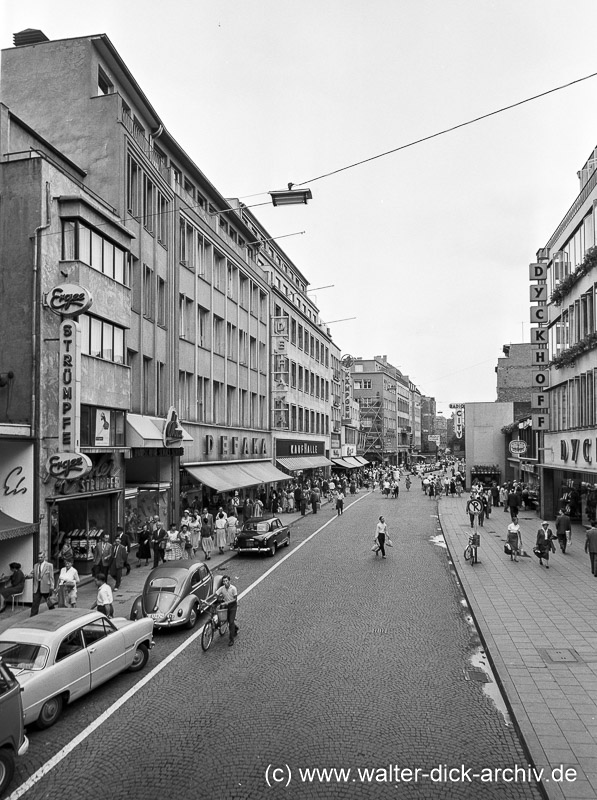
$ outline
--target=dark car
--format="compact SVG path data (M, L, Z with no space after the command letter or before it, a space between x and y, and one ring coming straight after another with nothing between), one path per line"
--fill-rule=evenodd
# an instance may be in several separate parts
M217 576L215 580L204 561L182 559L164 562L149 573L141 595L135 599L131 610L130 619L139 619L147 616L152 619L155 627L159 629L177 627L194 628L200 615L199 602L204 600L217 589L221 581L221 576Z
M280 545L288 546L290 542L290 528L277 517L254 517L246 520L236 538L235 547L239 553L250 552L268 552L272 557Z
M15 759L27 752L29 743L24 731L24 716L21 698L21 686L0 657L0 718L2 722L0 729L0 796L4 794L14 775Z

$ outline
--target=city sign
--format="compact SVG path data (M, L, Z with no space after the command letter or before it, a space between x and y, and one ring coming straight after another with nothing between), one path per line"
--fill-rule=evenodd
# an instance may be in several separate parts
M509 450L512 455L524 455L527 450L527 443L522 440L512 440L509 444Z
M87 289L76 284L62 284L50 290L50 291L45 297L45 302L48 308L56 314L64 316L75 317L83 313L91 306L93 301L91 293Z

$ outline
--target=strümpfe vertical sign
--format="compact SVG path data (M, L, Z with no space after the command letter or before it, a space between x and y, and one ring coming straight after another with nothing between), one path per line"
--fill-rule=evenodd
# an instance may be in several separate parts
M66 319L60 322L59 377L58 385L59 399L59 424L58 437L60 450L79 452L80 448L80 400L81 378L81 330L79 324L72 319Z

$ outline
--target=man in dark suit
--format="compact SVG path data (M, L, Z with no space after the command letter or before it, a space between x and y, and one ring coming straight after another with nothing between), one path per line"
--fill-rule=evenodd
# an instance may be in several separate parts
M101 539L96 545L93 550L93 560L92 573L95 577L98 573L102 573L108 575L113 553L113 548L110 542L110 536L108 533L104 533Z
M569 516L561 509L555 523L556 529L556 533L561 551L565 555L567 546L571 533L571 521Z
M597 578L597 523L594 519L591 523L591 527L586 531L585 552L589 553L590 557L592 574Z
M115 589L119 589L121 582L123 568L128 564L128 556L126 548L122 543L120 536L117 536L114 543L112 560L110 566L110 575L115 579Z

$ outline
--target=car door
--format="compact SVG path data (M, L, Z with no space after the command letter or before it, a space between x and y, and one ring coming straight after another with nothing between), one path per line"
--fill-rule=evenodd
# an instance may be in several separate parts
M99 617L82 627L83 637L90 663L90 669L91 689L108 680L126 668L124 635L105 617Z
M277 546L279 546L284 540L284 531L282 523L279 519L274 519L272 523L272 529L273 529Z
M195 570L191 577L191 591L198 599L205 600L212 590L212 582L211 575L204 564L199 564Z
M81 628L65 635L57 647L53 665L46 670L48 674L44 676L44 681L48 687L52 683L61 690L69 692L69 701L73 700L89 691L91 686L89 654L84 644Z

